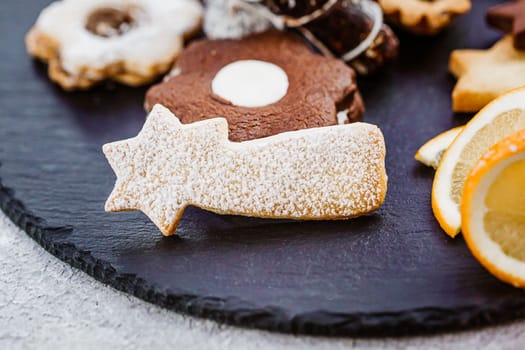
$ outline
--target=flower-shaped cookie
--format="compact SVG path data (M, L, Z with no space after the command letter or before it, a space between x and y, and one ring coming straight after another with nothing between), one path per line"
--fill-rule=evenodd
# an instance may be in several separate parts
M454 18L469 11L471 7L471 0L377 0L389 20L402 26L406 29L416 34L429 35L436 34L451 23Z
M182 50L184 38L197 31L201 23L202 8L198 0L174 0L170 1L158 0L61 0L53 3L43 10L35 24L26 37L26 45L29 53L49 64L49 77L67 90L88 88L101 80L112 79L128 85L139 85L150 81L168 70Z
M298 35L271 31L250 36L240 40L203 40L190 44L178 60L175 75L150 89L146 96L145 108L150 109L158 103L167 107L184 123L222 116L228 120L230 141L241 141L269 136L286 131L331 125L360 119L364 109L363 103L355 82L355 72L342 61L314 54Z

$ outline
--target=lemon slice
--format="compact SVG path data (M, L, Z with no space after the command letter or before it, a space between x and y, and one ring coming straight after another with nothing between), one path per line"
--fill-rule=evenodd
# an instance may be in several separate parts
M525 287L525 129L496 144L477 163L466 179L461 207L463 234L469 248L482 265L500 279L516 286Z
M445 232L452 237L456 236L461 228L461 218L459 208L465 180L471 168L488 149L502 139L511 134L525 128L525 87L511 91L499 97L485 107L466 125L464 129L454 140L443 156L435 176L432 191L432 206L435 217Z
M422 146L418 150L414 157L418 161L427 166L437 169L441 159L444 153L456 137L463 129L465 127L456 127L441 133L428 141Z

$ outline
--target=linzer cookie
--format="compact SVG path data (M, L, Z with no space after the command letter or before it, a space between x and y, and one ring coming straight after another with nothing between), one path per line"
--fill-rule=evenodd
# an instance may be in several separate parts
M454 18L469 11L471 7L471 0L377 0L389 21L401 26L407 30L416 34L427 35L432 35L439 32L450 24Z
M153 109L139 134L133 138L104 145L103 150L117 177L115 187L106 202L106 211L141 210L151 219L164 235L173 235L186 207L192 205L221 214L228 214L272 218L304 219L313 220L346 219L369 213L379 208L384 200L387 188L387 177L385 169L385 146L382 133L375 125L358 123L284 133L267 138L237 143L228 141L228 125L224 118L211 119L184 126L167 108L157 105Z
M513 46L513 40L511 36L506 36L488 50L457 50L453 51L450 58L449 67L451 73L457 77L458 81L452 93L453 108L454 112L476 112L482 108L491 101L506 91L515 88L525 85L525 51L516 50Z
M158 103L167 107L185 123L190 123L208 118L223 117L228 120L230 131L229 136L232 141L241 141L264 137L287 131L345 123L359 120L364 110L363 103L355 81L355 72L340 60L320 56L313 53L300 36L289 33L273 31L247 37L240 40L203 40L190 44L178 60L174 73L164 82L153 87L147 92L145 104L148 110Z
M67 90L88 88L100 81L110 79L129 85L138 85L149 82L169 69L181 51L185 37L198 30L201 20L202 9L198 0L178 0L174 1L154 0L95 0L91 1L73 0L62 0L53 3L43 10L35 24L26 37L27 50L31 55L48 63L48 71L51 79Z
M513 41L515 49L525 50L525 1L523 0L509 2L499 5L493 7L488 10L486 18L487 22L489 25L506 33L511 33L513 37Z

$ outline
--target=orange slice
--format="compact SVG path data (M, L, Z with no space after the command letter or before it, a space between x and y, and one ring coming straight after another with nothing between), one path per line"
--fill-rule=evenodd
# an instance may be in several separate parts
M462 131L464 127L456 127L441 133L433 138L429 140L422 146L418 150L414 157L418 161L427 166L437 169L441 159L443 155L458 134Z
M478 261L494 275L504 281L519 287L525 287L525 129L494 145L476 164L468 176L465 183L461 207L463 234L468 246Z
M432 206L434 214L440 225L447 234L454 238L460 231L461 225L460 204L465 180L470 170L483 154L487 150L502 139L511 134L525 128L525 87L511 91L499 97L485 107L466 125L464 129L454 140L443 156L435 176L432 191Z

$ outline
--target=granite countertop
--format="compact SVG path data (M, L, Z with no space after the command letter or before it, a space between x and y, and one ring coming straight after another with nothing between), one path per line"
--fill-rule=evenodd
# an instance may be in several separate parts
M402 349L413 348L436 349L446 348L477 349L521 349L525 343L525 321L477 330L422 337L369 339L309 337L278 334L219 325L211 321L202 320L168 311L117 291L98 282L87 275L50 255L10 222L4 214L0 212L0 349L71 349L110 348L114 349L155 348L190 349L344 349Z

